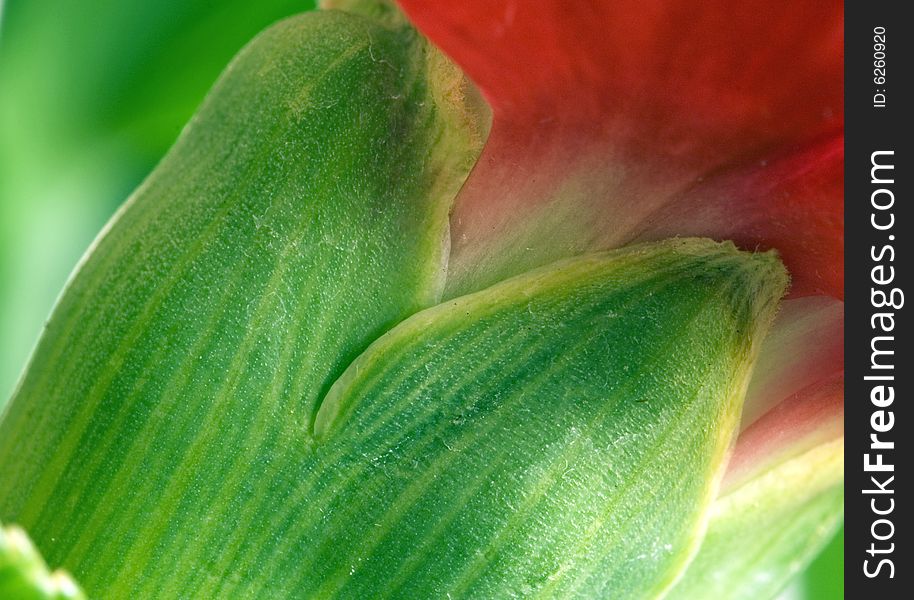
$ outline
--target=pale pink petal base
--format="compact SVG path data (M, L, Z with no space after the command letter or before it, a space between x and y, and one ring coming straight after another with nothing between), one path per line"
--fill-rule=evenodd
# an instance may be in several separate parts
M754 423L740 435L729 464L722 487L722 494L781 462L792 458L823 444L843 438L844 431L843 394L844 373L840 373L810 385L785 400Z

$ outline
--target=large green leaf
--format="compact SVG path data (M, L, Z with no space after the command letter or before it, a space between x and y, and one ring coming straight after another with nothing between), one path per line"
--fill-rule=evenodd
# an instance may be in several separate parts
M193 472L173 471L171 461L151 462L185 442L182 430L138 431L149 446L134 446L123 485L109 484L102 494L90 489L105 481L104 468L75 478L35 526L60 537L47 523L72 523L81 534L48 546L74 565L90 589L106 595L284 595L362 597L446 595L476 598L517 594L651 597L668 585L689 558L699 538L726 448L731 441L755 350L787 280L773 255L749 255L709 241L682 241L593 255L560 263L414 315L375 342L333 385L317 416L313 439L302 419L286 419L269 396L247 410L261 421L244 429L245 409L218 397L186 395L202 424L191 441L200 458ZM118 452L90 438L81 450L103 461L115 458ZM269 456L248 453L257 443Z
M176 130L176 124L184 120L178 113L187 115L196 101L196 94L207 85L208 79L215 70L222 59L213 54L206 62L204 69L207 74L201 77L192 66L193 61L180 58L182 52L193 52L194 46L201 38L207 39L209 46L222 43L219 56L228 56L231 52L228 41L233 40L239 42L248 36L243 32L244 27L259 29L255 19L263 17L273 10L279 11L287 9L293 3L276 0L275 7L260 7L260 3L256 6L231 1L222 8L211 15L202 14L199 23L186 26L184 30L174 29L173 24L179 22L190 13L198 10L199 2L183 3L182 6L193 7L188 9L180 8L177 15L165 14L178 4L171 5L160 11L158 5L146 7L146 12L136 11L132 5L115 3L103 11L87 11L82 3L77 11L75 3L73 13L92 14L91 23L82 23L69 18L59 19L78 28L84 25L90 25L86 30L94 40L94 45L80 44L78 48L89 48L89 52L100 56L104 54L117 58L118 62L112 69L108 63L98 63L105 66L87 78L79 70L81 57L69 50L60 54L72 59L72 64L61 71L70 74L80 90L90 90L94 92L112 89L117 93L109 94L109 103L99 103L94 100L90 103L81 96L74 98L73 93L47 93L46 97L58 99L59 103L54 110L42 110L43 105L40 100L40 94L36 96L28 86L5 86L5 92L15 89L22 95L33 108L33 113L42 118L35 122L49 123L47 115L53 115L54 119L50 126L59 127L60 116L65 114L62 109L70 110L74 108L86 111L90 118L84 118L82 112L73 122L89 123L94 127L102 126L111 130L127 131L132 138L139 141L144 149L155 152L157 146L169 140ZM33 40L31 47L19 52L20 56L33 57L40 57L47 54L47 48L54 48L53 44L61 45L62 37L54 30L49 30L52 35L36 36L29 34L23 37ZM161 28L172 31L177 42L167 55L147 57L143 55L142 43L156 42L148 45L158 50L163 34ZM154 405L166 395L161 389L153 392L141 391L136 395L149 405ZM24 113L20 110L13 111L9 110L5 113L14 117L17 122L23 123L22 128L26 135L32 135L36 129L24 124L31 122L21 118ZM96 157L95 162L104 165L95 170L110 172L114 169L111 153L107 151L102 158ZM34 59L35 66L18 69L20 73L32 71L47 73L47 65L41 66L40 60ZM94 290L86 294L93 297L94 307L87 310L82 314L91 316L95 309L105 304L101 298L97 298ZM116 20L126 14L135 21L133 29L121 26ZM300 289L294 287L279 294L283 303L291 296L293 303L300 300L294 296L294 289ZM216 581L221 576L218 568L206 566L207 577ZM23 148L18 142L10 145L10 155L24 156ZM66 356L62 356L45 369L51 371L61 365L65 366ZM57 219L73 219L58 207L48 213L53 212ZM144 65L143 69L130 71L124 65L131 61L138 62ZM41 79L55 84L69 79L45 75ZM118 440L129 440L141 428L116 436ZM34 7L33 12L50 12L41 8L37 2L15 4ZM81 464L98 464L108 460L108 456L104 458L96 457ZM121 52L111 49L123 44L128 44L132 52ZM158 20L146 18L149 11L162 13ZM116 26L99 26L96 17L105 19L106 23L113 24L118 23ZM304 339L298 343L298 348L306 348L313 341ZM16 293L21 303L32 302L23 296L17 287ZM4 47L3 57L8 59L11 55L8 51L11 47L8 42ZM7 161L6 167L12 166L14 171L22 172L18 164ZM249 346L256 353L261 344L259 339ZM0 516L6 516L4 501L0 499ZM67 502L77 502L78 494L67 495ZM229 577L237 582L244 578L236 573ZM0 36L0 41L10 42L11 35ZM781 515L786 517L795 515L785 508ZM88 353L90 360L101 360L93 352ZM145 29L145 36L137 37L136 30ZM16 223L10 218L7 223L12 231ZM172 549L158 548L157 552L171 553ZM5 178L9 184L11 174L8 167ZM35 205L31 200L28 204L30 210L34 213ZM200 415L204 415L207 411L192 407ZM213 286L202 288L201 293L208 293ZM17 319L21 321L22 310L16 310ZM267 394L267 402L271 402L275 395ZM831 511L834 515L837 505L831 503ZM208 409L216 410L220 405L215 403ZM113 268L118 262L112 261L107 268ZM366 336L361 345L363 346L372 336ZM205 591L216 589L212 586L201 588ZM84 449L81 440L76 452ZM65 397L77 399L77 395L73 393ZM8 75L13 72L8 68L2 73ZM291 332L283 331L279 335L288 336ZM341 361L336 370L340 370L345 361ZM160 382L168 378L163 377L153 380ZM229 295L216 293L216 298ZM54 11L54 15L63 14L63 11ZM34 198L29 193L20 196ZM360 348L360 344L353 344L354 349ZM763 561L756 561L755 566L761 565ZM712 523L712 537L716 527ZM195 335L199 330L194 330L189 335ZM119 11L117 7L130 7ZM59 187L72 188L71 184ZM256 298L251 298L250 303L255 303ZM165 300L163 306L168 304L171 300ZM99 108L97 115L91 112ZM160 336L159 340L165 340L166 336ZM0 492L0 497L4 496L7 492ZM189 398L182 394L181 400ZM379 330L387 328L385 323ZM66 162L72 163L72 156ZM44 409L46 416L50 409ZM787 562L780 562L782 568ZM257 248L255 252L260 252L262 248ZM169 351L162 349L163 355ZM361 584L351 584L357 588ZM419 305L428 304L427 300ZM810 526L815 524L809 519ZM236 351L230 348L226 352ZM0 429L0 435L6 432ZM119 178L116 185L121 185ZM109 405L114 401L108 399ZM181 320L175 317L174 322ZM403 314L411 312L407 309ZM0 398L0 406L4 400ZM96 31L103 35L97 36ZM36 48L40 53L33 52ZM39 445L46 442L38 441ZM236 341L241 336L235 336ZM268 460L273 461L272 455ZM42 178L47 176L41 173ZM778 525L783 524L783 519Z
M388 29L356 16L327 11L287 20L263 33L234 61L173 149L115 218L63 294L0 427L0 516L23 523L51 562L68 566L94 596L123 597L157 592L210 594L222 583L256 580L257 571L210 570L204 553L183 552L206 531L216 539L237 528L249 533L277 501L270 491L278 479L295 476L280 451L305 445L318 400L347 364L379 334L411 313L437 301L444 275L449 205L478 152L479 140L460 101L461 75L408 28ZM231 554L233 549L217 541L208 550Z
M78 600L86 597L65 571L50 572L43 560L23 530L17 527L0 525L0 597L9 600L64 600L69 599Z

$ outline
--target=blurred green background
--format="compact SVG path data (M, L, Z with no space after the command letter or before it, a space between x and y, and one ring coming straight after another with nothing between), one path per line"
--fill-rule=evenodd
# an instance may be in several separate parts
M47 315L73 267L102 226L165 152L228 60L255 34L277 19L314 7L311 0L0 0L0 407L8 398ZM840 532L823 554L783 596L792 599L843 599L843 536Z

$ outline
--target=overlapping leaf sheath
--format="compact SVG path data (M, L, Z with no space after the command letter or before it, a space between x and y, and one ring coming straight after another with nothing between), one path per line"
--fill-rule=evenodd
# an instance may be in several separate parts
M710 526L699 553L681 580L665 598L680 600L719 597L748 600L775 597L783 588L822 548L833 535L843 516L844 497L841 476L843 472L843 443L839 441L815 449L764 474L743 486L724 495L715 502Z
M743 431L720 495L712 507L709 528L698 554L674 589L665 597L678 600L724 597L738 599L772 598L818 553L840 524L843 514L843 479L844 461L842 393L844 376L838 375L802 390Z
M353 363L331 391L317 416L316 431L327 473L320 478L321 513L306 535L314 545L298 583L312 597L522 597L653 598L676 576L698 544L726 450L737 427L740 404L754 353L786 284L782 265L772 255L750 255L707 241L689 240L628 249L561 262L423 312L394 328Z
M99 240L64 293L0 427L0 518L25 525L48 560L73 572L92 597L487 597L522 596L651 597L667 589L697 549L739 420L739 412L755 355L786 286L786 273L774 254L748 254L707 240L678 240L583 256L543 267L467 296L440 303L448 254L448 210L480 148L479 122L463 94L463 77L394 13L381 11L375 20L330 11L287 20L264 33L235 60L176 145Z

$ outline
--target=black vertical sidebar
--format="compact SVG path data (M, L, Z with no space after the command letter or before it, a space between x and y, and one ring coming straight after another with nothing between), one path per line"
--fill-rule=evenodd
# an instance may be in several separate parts
M845 417L846 463L845 585L847 598L885 599L910 598L914 592L914 567L911 525L914 447L914 409L914 362L911 357L913 296L906 297L914 271L910 239L914 234L914 217L911 210L914 157L910 113L914 108L909 79L914 75L914 22L902 14L908 3L858 0L845 2L845 97L846 101L845 176L845 299Z

